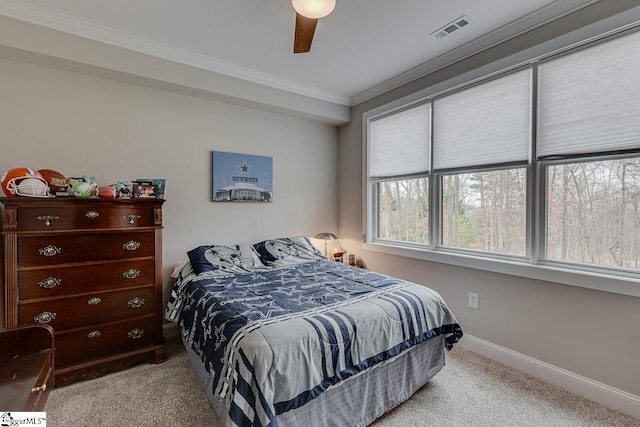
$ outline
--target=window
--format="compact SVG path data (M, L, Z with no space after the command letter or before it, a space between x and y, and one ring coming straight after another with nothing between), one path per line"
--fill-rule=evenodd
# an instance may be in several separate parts
M429 228L429 180L427 176L430 169L430 117L431 107L430 103L423 103L371 121L370 126L370 176L374 185L375 200L377 201L376 230L376 238L384 240L428 244Z
M439 171L455 169L454 173L442 173L441 192L440 244L444 247L476 250L497 254L526 255L526 167L529 160L531 103L531 70L529 68L435 99L433 103L434 115L434 170ZM496 170L496 165L509 164L513 166Z
M378 183L379 205L379 227L377 235L384 240L428 244L429 228L429 180L425 177L420 178L387 180Z
M515 162L527 163L529 155L531 117L531 69L525 69L452 94L436 98L433 103L434 117L433 133L434 147L434 169L439 170L454 168L474 167Z
M551 164L546 168L547 190L547 259L603 266L617 267L625 269L640 269L640 157L606 160Z
M543 158L551 156L568 156L584 153L601 153L622 150L640 150L640 77L638 73L640 66L640 32L618 39L543 63L539 66L539 96L538 157Z
M526 255L526 168L521 168L508 169L461 174L446 175L442 177L442 222L443 226L442 241L443 246L522 256Z
M445 255L471 255L476 259L512 261L533 266L552 266L581 273L594 272L640 278L640 119L640 31L616 35L572 50L537 60L513 70L430 96L419 103L369 116L365 113L368 156L367 242L402 246Z
M430 165L430 150L429 146L430 124L430 103L420 104L374 120L370 121L370 176L374 179L423 173L428 172Z
M558 159L554 162L541 163L546 169L546 248L541 259L640 270L639 240L640 224L638 211L640 160L632 151L640 149L640 82L637 71L640 66L640 32L543 63L539 68L539 122L538 159ZM610 157L611 153L632 152L627 156L620 158Z

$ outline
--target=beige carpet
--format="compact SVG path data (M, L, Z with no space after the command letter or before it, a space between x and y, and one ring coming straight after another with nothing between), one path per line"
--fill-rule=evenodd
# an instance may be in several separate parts
M407 426L598 426L640 426L640 421L582 398L522 373L511 369L457 346L447 354L447 364L437 376L410 399L373 424L376 427ZM169 361L158 365L143 364L122 372L115 373L96 379L53 389L45 407L48 427L138 426L219 427L208 401L194 375L181 343L174 339L169 342Z

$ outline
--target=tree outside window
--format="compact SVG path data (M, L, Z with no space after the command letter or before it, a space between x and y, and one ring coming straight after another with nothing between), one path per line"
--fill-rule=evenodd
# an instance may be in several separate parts
M640 158L625 158L621 159L552 165L547 168L547 259L632 269L640 269Z
M510 169L448 175L442 176L442 246L516 255L526 255L526 168Z
M429 180L425 178L401 179L378 182L379 208L379 238L388 240L427 244L429 236Z

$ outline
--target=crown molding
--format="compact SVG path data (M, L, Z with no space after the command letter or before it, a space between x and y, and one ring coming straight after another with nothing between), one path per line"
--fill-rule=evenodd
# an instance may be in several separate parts
M351 101L349 97L317 90L309 87L294 84L271 75L192 52L116 30L47 10L36 6L28 5L16 0L5 0L0 3L0 15L71 34L77 36L144 54L164 59L267 86L277 89L349 107Z
M558 0L496 30L486 34L446 53L383 82L351 97L351 105L354 106L441 69L524 33L568 14L595 3L600 0Z
M357 94L350 98L339 94L321 91L302 85L296 85L271 75L161 43L94 24L14 0L5 0L0 3L0 14L12 18L136 52L164 59L267 86L277 89L345 106L354 106L389 91L420 78L542 25L594 3L600 0L558 0L500 28L383 82Z

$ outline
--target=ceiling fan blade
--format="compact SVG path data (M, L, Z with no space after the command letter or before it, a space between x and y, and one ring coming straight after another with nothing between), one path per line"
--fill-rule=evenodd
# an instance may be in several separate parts
M316 26L318 19L308 18L296 13L296 20L294 42L294 53L305 53L310 51L311 46Z

